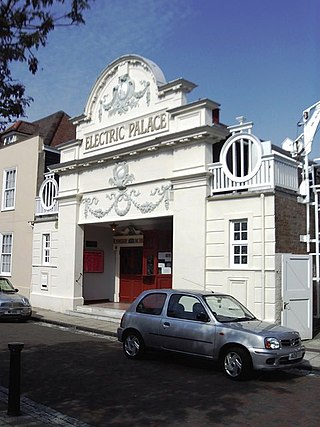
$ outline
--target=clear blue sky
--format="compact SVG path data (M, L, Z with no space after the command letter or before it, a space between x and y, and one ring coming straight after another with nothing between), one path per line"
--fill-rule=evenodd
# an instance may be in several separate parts
M47 46L39 50L40 70L35 76L28 74L26 67L20 64L15 67L15 77L26 85L28 95L34 97L34 102L27 112L30 122L62 109L72 117L82 113L94 82L107 65L121 55L134 53L153 60L163 71L168 81L182 77L199 85L189 96L190 101L202 98L209 98L221 104L221 121L228 125L234 124L236 116L243 115L254 123L254 134L263 139L269 139L279 146L285 137L296 138L298 134L297 123L300 119L303 110L320 100L320 0L96 0L85 15L86 25L75 28L58 28L50 35ZM320 157L320 130L314 141L313 157Z

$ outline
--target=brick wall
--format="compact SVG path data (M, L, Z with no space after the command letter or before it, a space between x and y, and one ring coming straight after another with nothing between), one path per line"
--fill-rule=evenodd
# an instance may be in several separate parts
M284 253L303 254L307 253L305 243L300 242L300 235L306 234L306 205L297 202L297 194L289 194L277 191L275 198L275 220L276 242L276 253Z

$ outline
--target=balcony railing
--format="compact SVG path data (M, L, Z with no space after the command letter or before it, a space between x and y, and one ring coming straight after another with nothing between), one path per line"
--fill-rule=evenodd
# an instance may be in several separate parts
M42 216L49 215L58 214L59 208L59 204L57 200L56 200L50 208L45 208L45 206L41 202L41 198L39 197L37 197L35 201L35 216Z
M216 163L209 165L209 169L212 173L211 188L211 195L218 193L247 190L250 191L273 189L279 187L297 192L298 190L298 171L297 162L294 160L283 158L282 156L275 154L262 156L261 166L255 175L251 178L247 180L244 179L239 182L226 175L222 163Z
M52 215L58 213L59 207L57 199L58 193L58 183L55 179L54 174L55 173L49 172L45 174L45 178L40 188L39 193L39 197L36 198L35 215L37 216Z

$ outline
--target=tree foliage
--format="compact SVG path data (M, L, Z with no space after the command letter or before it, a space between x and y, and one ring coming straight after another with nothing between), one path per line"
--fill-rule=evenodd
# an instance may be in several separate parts
M34 99L26 95L24 85L13 78L11 67L14 62L26 63L30 72L34 75L38 69L38 61L36 54L39 48L46 46L48 34L58 26L65 26L85 24L83 12L90 7L89 2L95 0L0 0L0 115L0 130L19 117L25 116L25 110Z

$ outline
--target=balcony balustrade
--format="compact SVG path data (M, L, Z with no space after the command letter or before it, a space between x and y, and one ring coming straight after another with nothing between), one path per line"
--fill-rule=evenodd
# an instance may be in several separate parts
M288 159L276 154L270 154L262 157L261 165L257 172L254 176L246 180L244 176L242 180L236 179L232 180L225 172L225 167L220 163L214 163L209 165L209 169L212 173L211 188L211 195L222 193L247 190L248 191L266 190L270 189L271 190L277 187L298 192L298 171L297 164L295 160Z
M59 208L59 204L57 200L49 207L51 208L45 208L45 207L42 202L41 204L41 199L40 197L36 197L35 204L35 215L36 217L49 215L58 214Z

